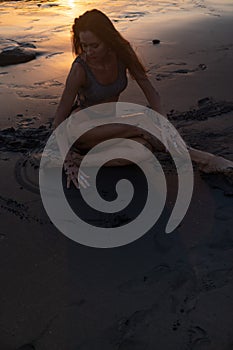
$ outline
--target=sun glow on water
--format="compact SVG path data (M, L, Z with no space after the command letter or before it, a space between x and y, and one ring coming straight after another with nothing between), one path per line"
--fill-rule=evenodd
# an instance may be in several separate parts
M93 0L88 1L68 0L33 0L29 1L24 0L20 1L8 1L0 2L1 18L0 28L2 36L0 40L0 49L13 45L15 41L23 42L29 40L37 45L39 43L45 44L52 39L54 44L57 40L69 41L70 31L74 18L79 16L87 10L95 8L99 9L108 15L120 32L125 32L131 27L131 23L143 19L150 18L154 21L158 21L163 20L169 23L175 19L179 21L179 16L206 16L206 18L219 17L231 12L233 3L232 0L164 0L156 2L153 0L120 0L110 2L106 0L101 1Z

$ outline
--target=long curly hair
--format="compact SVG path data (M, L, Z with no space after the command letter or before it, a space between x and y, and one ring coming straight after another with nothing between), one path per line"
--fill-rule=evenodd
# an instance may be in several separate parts
M77 18L75 18L71 33L72 33L72 50L77 56L83 52L82 47L80 43L79 33L82 31L90 31L93 33L110 48L114 51L121 61L125 64L129 71L129 72L133 79L135 72L142 74L146 74L146 69L140 61L137 55L128 41L118 32L109 18L102 12L96 9L95 9L84 12L85 13Z

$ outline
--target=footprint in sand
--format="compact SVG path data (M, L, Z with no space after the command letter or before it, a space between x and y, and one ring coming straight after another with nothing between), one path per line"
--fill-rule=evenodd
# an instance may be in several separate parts
M188 349L191 350L198 350L203 348L204 349L206 345L210 344L210 340L207 333L202 327L198 326L194 326L188 329L188 339L189 337L188 344ZM203 345L204 347L201 346Z
M212 271L202 277L201 281L200 290L203 292L208 292L212 290L224 287L226 285L232 281L233 277L233 269L231 266L230 268L224 269L220 269Z
M119 286L119 291L125 293L140 292L147 287L159 282L159 281L163 280L169 275L171 270L169 266L170 265L160 265L156 266L152 269L146 272L141 276L135 278L123 283Z
M152 321L152 317L153 312L149 308L144 310L138 310L131 314L129 317L120 319L117 326L117 334L115 335L116 339L115 341L118 345L117 349L126 350L139 350L148 348L148 337L149 327Z
M179 328L181 324L179 320L177 320L177 321L173 323L172 329L173 331L177 331Z

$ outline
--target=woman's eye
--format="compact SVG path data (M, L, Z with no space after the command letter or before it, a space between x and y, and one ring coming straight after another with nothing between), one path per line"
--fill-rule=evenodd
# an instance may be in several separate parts
M94 45L90 45L90 47L95 49L98 48L99 44L92 44ZM89 45L81 44L83 50L88 48Z

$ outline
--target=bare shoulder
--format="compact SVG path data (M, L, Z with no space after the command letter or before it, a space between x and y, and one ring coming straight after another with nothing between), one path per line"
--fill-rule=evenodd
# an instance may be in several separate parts
M85 85L86 78L86 74L84 69L81 63L73 61L69 74L68 78L72 80L75 80L77 84L81 86L81 85Z

